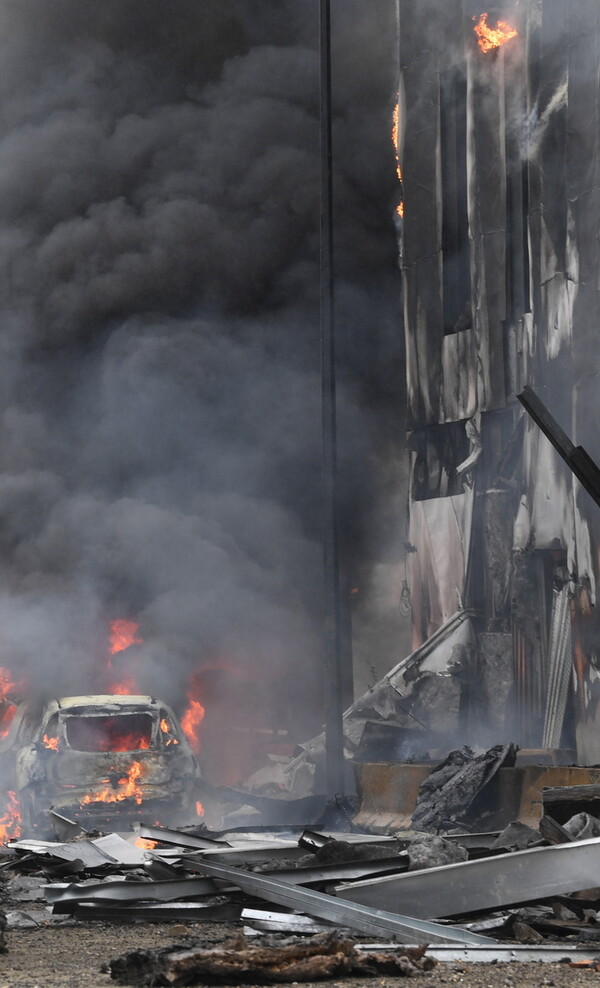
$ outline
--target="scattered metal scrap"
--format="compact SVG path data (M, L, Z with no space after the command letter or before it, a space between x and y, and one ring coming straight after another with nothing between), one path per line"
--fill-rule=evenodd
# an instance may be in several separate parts
M255 874L221 865L203 863L203 869L208 875L235 883L244 891L292 909L300 909L312 915L327 919L337 924L359 930L373 936L381 935L405 943L437 943L458 942L470 944L491 942L489 939L459 928L449 929L438 924L414 919L398 913L337 901L328 895L292 885L269 876Z
M581 890L600 885L600 837L547 847L538 847L494 857L480 859L391 877L385 876L348 885L336 886L335 893L342 898L365 905L392 910L400 903L405 914L417 917L448 917L481 910L494 909L513 904L534 901Z
M81 836L62 842L14 840L7 849L5 896L12 906L10 926L97 920L144 922L232 922L243 925L245 933L262 948L268 935L291 933L304 939L324 931L344 942L357 938L357 931L393 943L453 947L436 956L462 960L549 960L600 956L600 838L572 839L581 833L596 832L600 821L583 812L560 824L546 816L542 831L555 841L548 846L541 833L516 824L501 834L433 836L413 833L384 838L369 835L274 832L210 834L139 827L153 843L140 847L123 835ZM216 973L214 950L208 960L202 953L207 944L194 944L191 948L171 947L166 950L174 985L186 964L209 964L197 974L207 984ZM163 955L135 954L140 979L152 968L155 985L164 974ZM415 862L451 861L458 855L468 860L408 871L411 855ZM311 979L326 976L328 962L310 961ZM259 983L262 976L249 964L243 979ZM78 879L55 881L66 870ZM296 981L302 980L301 967L291 966ZM45 894L47 909L33 908ZM241 954L251 960L246 941ZM266 902L265 909L257 909L257 898ZM565 937L587 946L575 948ZM345 971L334 965L336 977Z

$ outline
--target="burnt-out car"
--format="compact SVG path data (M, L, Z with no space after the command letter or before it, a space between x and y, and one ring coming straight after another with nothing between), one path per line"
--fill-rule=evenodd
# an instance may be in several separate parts
M49 829L47 810L51 808L88 828L124 828L135 819L150 823L188 823L196 818L197 785L200 775L198 763L172 710L160 699L139 695L92 695L51 699L43 704L24 703L19 705L9 735L3 744L4 756L12 755L13 788L20 803L24 833Z

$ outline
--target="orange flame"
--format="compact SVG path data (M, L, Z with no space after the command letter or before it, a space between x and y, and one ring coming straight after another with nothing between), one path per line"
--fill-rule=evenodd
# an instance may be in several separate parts
M7 737L17 709L16 705L8 695L15 690L21 690L25 685L23 681L18 683L14 681L11 673L6 668L0 667L0 740L3 740Z
M0 818L0 842L5 842L11 839L18 838L21 834L21 818L18 800L14 791L8 791L6 801L6 809L4 813Z
M194 752L199 755L200 745L199 728L205 716L205 709L200 702L190 697L189 705L182 718L181 723L182 728Z
M396 166L396 170L398 181L402 184L403 178L399 155L399 106L396 102L393 112L392 131L391 136L395 154ZM404 202L402 198L400 202L396 207L396 214L402 218L404 217Z
M168 736L171 735L172 729L165 717L160 722L160 729L162 733ZM172 736L165 740L165 746L175 746L179 744L179 740Z
M202 804L199 800L196 803L196 814L201 817L204 816L204 809Z
M139 628L139 624L133 621L121 619L111 622L109 635L110 645L110 654L113 655L128 648L133 644L143 644L143 639L135 635Z
M11 726L15 716L17 708L16 705L7 700L3 700L0 709L0 740L4 740L8 735Z
M137 689L136 682L132 676L128 676L119 682L110 684L110 693L118 695L131 695L135 693Z
M487 23L489 14L487 12L480 15L479 19L474 28L474 31L477 36L477 42L482 52L486 53L499 48L518 35L518 31L503 20L498 20L497 25L495 29L490 28Z
M46 748L51 750L58 751L59 743L59 737L49 737L46 733L43 737L43 744Z
M392 141L395 152L397 176L399 181L402 181L402 172L399 157L399 106L396 102L393 112L392 135Z
M127 776L118 780L118 786L123 787L120 791L107 787L99 793L91 794L86 795L81 802L81 806L102 802L107 803L120 802L129 798L133 798L137 804L142 804L143 793L139 784L138 780L141 774L141 764L134 761Z
M139 624L133 621L122 619L111 622L109 627L110 657L125 650L134 644L143 644L143 639L137 635ZM117 681L109 683L108 692L119 695L130 695L137 692L137 684L133 675L127 675ZM108 670L112 675L113 671L112 658L108 659Z
M152 850L156 848L159 842L152 840L138 837L133 841L133 845L143 850Z

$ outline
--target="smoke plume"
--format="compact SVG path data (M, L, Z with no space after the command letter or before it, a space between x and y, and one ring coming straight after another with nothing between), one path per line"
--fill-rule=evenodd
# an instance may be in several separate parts
M2 285L0 476L0 664L26 674L37 691L64 694L101 689L109 620L128 618L139 622L144 643L130 649L140 689L180 704L191 673L217 669L206 689L237 718L245 696L251 722L266 722L273 707L299 732L311 733L320 724L320 495L318 39L318 5L257 0L182 0L177 1L2 0L0 11L2 114L0 145L0 277ZM393 222L395 168L388 132L396 78L393 2L367 12L362 3L338 0L333 5L335 197L339 349L340 472L343 552L350 578L368 586L372 568L393 562L399 523L394 483L402 424L402 347Z

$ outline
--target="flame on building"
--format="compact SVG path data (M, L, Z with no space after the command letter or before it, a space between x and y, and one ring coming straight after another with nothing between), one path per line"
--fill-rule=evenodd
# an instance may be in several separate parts
M397 101L393 111L392 129L391 136L395 154L396 166L396 172L398 180L402 186L402 171L399 154L399 106ZM404 200L402 196L400 203L396 207L396 211L399 217L404 218Z
M518 31L503 20L498 20L495 28L491 28L488 23L489 14L486 12L481 14L474 27L474 31L477 37L477 42L482 52L487 53L501 47L518 35ZM477 20L474 16L473 20Z

